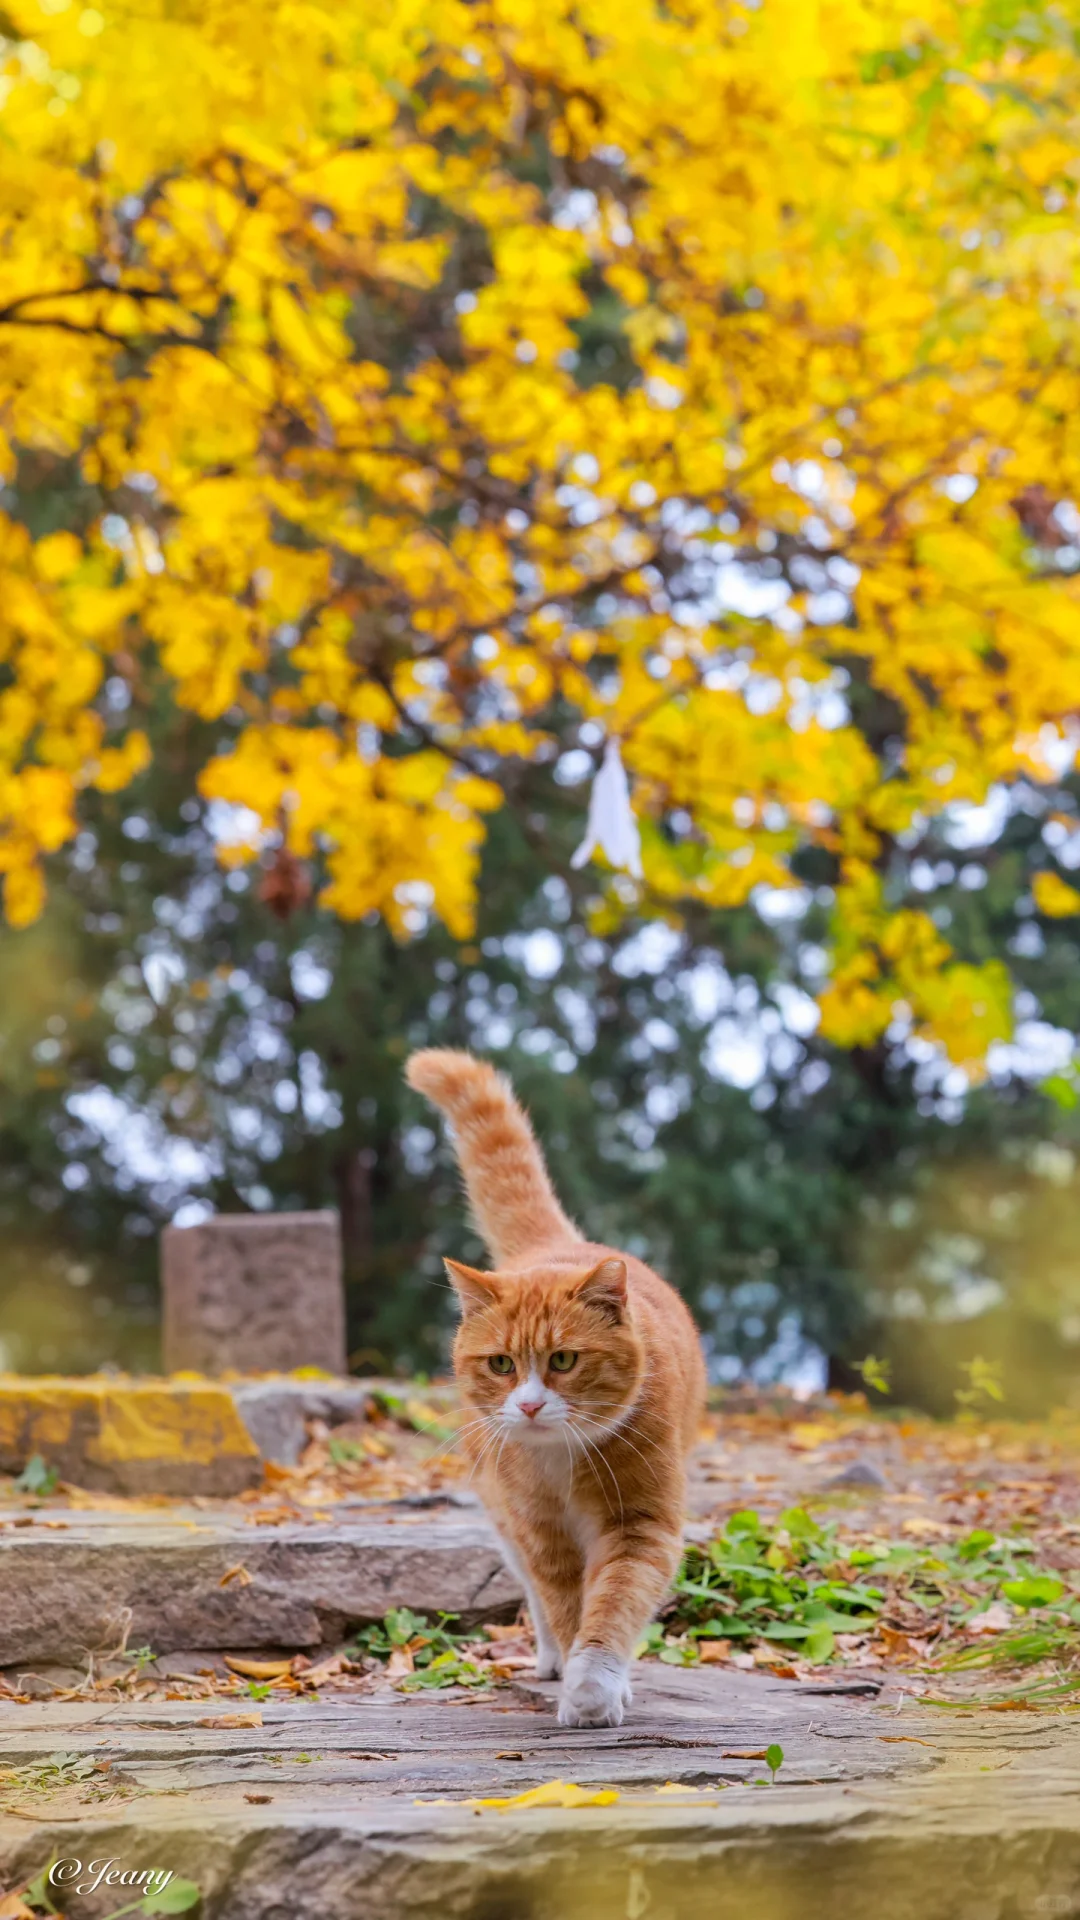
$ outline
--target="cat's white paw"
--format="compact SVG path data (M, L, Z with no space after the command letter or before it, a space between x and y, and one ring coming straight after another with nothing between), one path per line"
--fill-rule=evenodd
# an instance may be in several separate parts
M627 1663L615 1655L596 1648L586 1648L571 1654L566 1664L565 1677L558 1713L559 1723L565 1726L619 1726L632 1697Z
M562 1656L557 1644L537 1635L536 1672L538 1678L542 1680L560 1679L563 1674L563 1665Z

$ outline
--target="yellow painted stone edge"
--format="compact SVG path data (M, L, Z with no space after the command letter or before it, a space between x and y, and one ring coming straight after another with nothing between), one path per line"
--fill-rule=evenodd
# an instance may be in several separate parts
M168 1381L134 1382L90 1379L72 1380L45 1376L31 1379L0 1375L0 1455L40 1453L48 1462L74 1450L87 1461L102 1464L145 1461L208 1465L224 1456L262 1458L227 1389L209 1382Z

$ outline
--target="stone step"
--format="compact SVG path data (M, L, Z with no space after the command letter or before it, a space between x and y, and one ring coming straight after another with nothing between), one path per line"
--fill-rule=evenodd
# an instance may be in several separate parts
M0 1473L18 1475L35 1455L67 1482L122 1495L229 1496L257 1484L263 1473L263 1457L226 1385L197 1380L25 1377L0 1374Z
M112 1761L109 1773L50 1794L17 1785L0 1788L0 1885L14 1887L50 1861L115 1861L115 1872L153 1867L199 1884L202 1920L580 1920L743 1920L820 1920L872 1910L876 1920L974 1920L975 1915L1065 1919L1080 1912L1080 1826L1076 1814L1080 1729L1067 1718L1023 1712L955 1714L905 1702L894 1691L877 1703L838 1697L754 1674L639 1668L634 1705L620 1730L566 1731L554 1719L555 1688L534 1683L488 1697L359 1696L346 1702L267 1701L261 1728L208 1728L209 1703L0 1705L0 1774L61 1752ZM618 1790L614 1804L570 1810L474 1809L468 1799L517 1793L555 1778ZM92 1920L121 1904L117 1884L64 1907ZM775 1741L785 1753L776 1786L757 1785L766 1770L752 1755Z
M430 1615L453 1611L469 1624L512 1616L522 1597L517 1581L507 1572L481 1510L459 1495L433 1506L342 1504L318 1520L252 1525L242 1506L47 1510L0 1509L0 1668L45 1663L85 1663L88 1652L116 1646L125 1633L129 1648L149 1644L156 1653L193 1649L234 1651L276 1648L307 1651L339 1643L350 1628L402 1605Z
M260 1483L265 1463L295 1466L307 1441L308 1422L317 1419L331 1427L363 1419L374 1401L429 1411L414 1389L400 1381L279 1375L218 1381L192 1375L161 1378L19 1376L0 1374L0 1474L19 1475L35 1454L66 1483L122 1496L229 1497ZM453 1390L444 1385L423 1390L432 1412L453 1403Z

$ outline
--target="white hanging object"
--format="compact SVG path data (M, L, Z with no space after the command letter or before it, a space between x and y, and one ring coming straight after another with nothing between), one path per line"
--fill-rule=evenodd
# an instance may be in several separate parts
M574 869L582 867L598 851L603 852L614 869L628 872L638 879L643 877L640 835L637 820L631 807L628 783L617 739L608 738L603 759L591 790L586 836L572 857L571 864Z

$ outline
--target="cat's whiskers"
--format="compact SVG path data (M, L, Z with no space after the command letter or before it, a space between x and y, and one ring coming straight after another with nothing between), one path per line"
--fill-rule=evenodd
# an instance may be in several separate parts
M609 1512L613 1516L614 1512L607 1498L606 1492L593 1464L593 1457L599 1460L611 1478L619 1503L620 1523L624 1518L624 1512L621 1491L617 1478L597 1446L589 1438L583 1431L578 1431L577 1436L581 1443L584 1457L592 1470L603 1495ZM573 1424L572 1414L569 1423Z
M508 1429L502 1434L502 1440L495 1458L492 1469L493 1475L497 1478L503 1451L510 1437L510 1433Z
M600 1480L591 1456L593 1450L586 1436L575 1427L572 1415L567 1420L566 1426L573 1434L578 1450L578 1457L582 1458L589 1467L596 1481L609 1512L613 1513L604 1485ZM571 1459L575 1458L571 1447Z
M656 1480L657 1476L654 1464L627 1436L630 1423L610 1427L579 1411L575 1417L585 1420L592 1420L592 1424L602 1426L602 1433L598 1436L594 1436L594 1444L597 1438L621 1440L642 1462Z
M458 1428L452 1441L448 1443L433 1438L423 1462L426 1466L435 1458L437 1453L443 1456L451 1455L464 1445L465 1440L478 1429L483 1429L488 1423L490 1416L478 1415Z
M566 1499L564 1505L564 1515L568 1513L573 1490L575 1462L574 1453L570 1438L569 1427L569 1421L563 1424L562 1431L568 1454L568 1477Z
M486 1423L489 1429L476 1457L466 1483L470 1484L481 1466L501 1439L508 1437L501 1423L486 1417Z
M467 1427L457 1429L452 1441L446 1442L433 1437L429 1439L427 1450L420 1455L420 1466L425 1469L437 1460L448 1460L463 1449L465 1441L474 1430L477 1422Z

